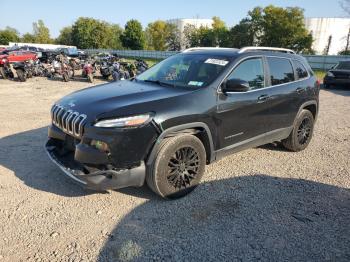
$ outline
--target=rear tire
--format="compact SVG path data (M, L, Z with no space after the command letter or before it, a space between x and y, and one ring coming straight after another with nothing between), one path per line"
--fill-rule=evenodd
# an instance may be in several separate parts
M23 72L25 71L21 69L17 69L16 71L19 81L24 82L26 81L27 77L25 72Z
M170 137L163 140L159 146L156 156L152 164L147 169L146 181L148 185L152 190L163 198L174 199L182 197L193 191L198 185L205 171L206 157L205 149L201 141L197 137L190 135L179 135L181 136Z
M288 138L282 141L283 146L287 149L291 151L296 152L304 150L308 145L311 141L314 127L314 118L312 113L308 110L303 109L298 115L296 120L292 131Z

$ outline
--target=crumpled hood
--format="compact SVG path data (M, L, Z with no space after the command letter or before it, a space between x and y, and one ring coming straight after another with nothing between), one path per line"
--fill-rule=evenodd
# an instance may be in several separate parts
M158 86L156 84L132 81L119 81L117 82L109 83L96 86L80 90L66 96L55 103L64 107L88 116L88 119L93 120L104 114L112 111L117 113L119 109L132 109L133 107L142 108L142 104L154 101L156 102L160 100L165 99L184 94L191 91L187 89ZM142 113L154 110L153 108L144 108Z

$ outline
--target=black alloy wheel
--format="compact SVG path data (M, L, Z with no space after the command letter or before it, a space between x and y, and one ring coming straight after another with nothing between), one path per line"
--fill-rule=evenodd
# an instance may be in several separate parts
M306 144L309 140L311 135L312 125L311 127L311 122L309 118L304 118L299 126L297 133L298 141L300 145L302 145Z
M177 189L181 189L185 188L190 187L193 180L197 175L199 170L199 156L197 152L191 147L183 147L176 151L174 155L170 159L168 165L169 168L167 177L168 183Z

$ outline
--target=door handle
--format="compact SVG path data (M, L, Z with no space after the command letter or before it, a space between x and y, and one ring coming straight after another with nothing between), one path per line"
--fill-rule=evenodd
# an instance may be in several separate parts
M268 95L262 95L258 97L258 103L261 103L266 101L271 97Z
M300 94L305 91L304 89L299 87L299 88L296 89L296 91L299 95Z

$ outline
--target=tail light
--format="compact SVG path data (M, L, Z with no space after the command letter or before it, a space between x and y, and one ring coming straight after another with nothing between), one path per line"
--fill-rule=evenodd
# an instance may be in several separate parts
M319 89L321 85L321 84L320 80L316 80L316 84Z

